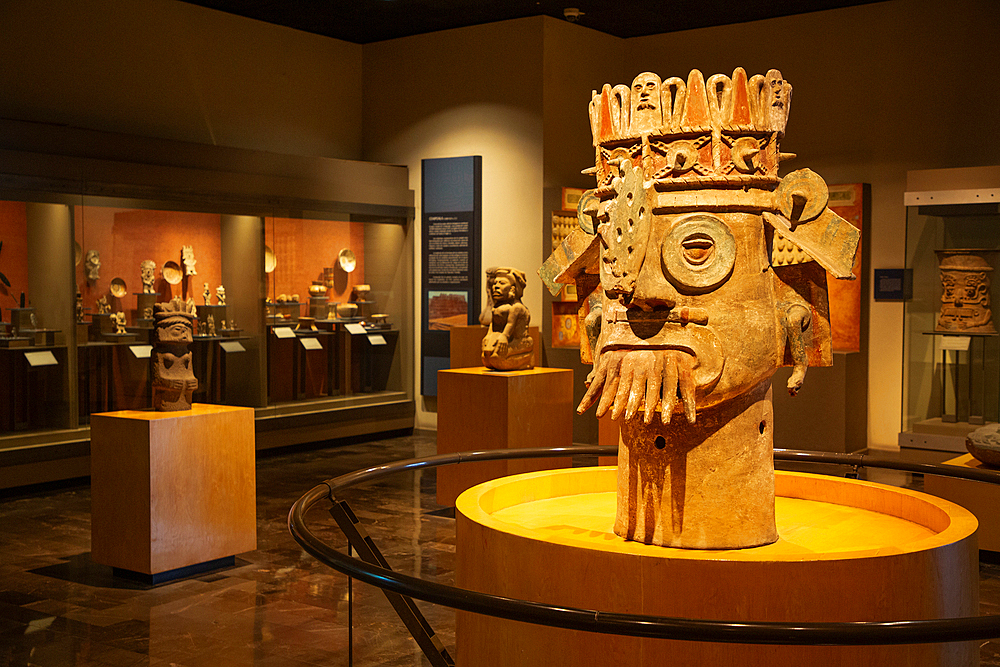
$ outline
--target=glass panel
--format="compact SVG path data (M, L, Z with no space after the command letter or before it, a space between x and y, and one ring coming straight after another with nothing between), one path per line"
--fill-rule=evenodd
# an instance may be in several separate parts
M225 286L224 275L229 272L253 283L253 275L225 269L230 262L238 268L248 264L234 252L227 252L226 242L238 249L240 221L250 220L250 235L261 236L260 218L191 211L119 206L105 203L73 206L75 239L84 259L76 266L76 283L79 296L77 311L78 388L80 423L86 423L93 412L128 409L149 409L152 405L150 346L154 343L154 306L176 298L195 308L194 339L190 346L192 367L197 384L192 397L193 402L253 406L260 403L246 387L246 382L260 384L260 373L251 350L259 348L262 331L254 323L253 310L260 306L251 295L260 293L237 285Z
M913 298L904 303L904 355L903 430L961 437L985 421L997 421L1000 410L1000 361L998 357L998 335L980 330L940 329L938 325L943 293L938 250L955 249L1000 250L1000 216L995 205L963 205L951 206L907 207L906 266L913 271ZM989 283L990 304L995 305L1000 294L996 272L998 252L988 252L981 255L993 268L985 272Z
M402 260L405 241L405 219L359 220L306 211L301 217L272 216L265 219L268 347L268 403L272 405L404 390L400 371L399 328L404 308L398 270L409 263Z
M66 389L69 374L65 330L70 322L64 309L69 307L72 301L56 298L44 278L63 262L69 262L69 246L47 252L49 243L69 243L67 206L0 200L0 312L3 316L0 326L0 435L50 428L67 428L72 421Z

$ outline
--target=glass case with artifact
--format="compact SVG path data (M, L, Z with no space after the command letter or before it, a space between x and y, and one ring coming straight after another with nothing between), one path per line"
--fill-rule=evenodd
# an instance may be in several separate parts
M57 429L70 426L72 417L67 392L70 370L66 331L71 324L68 314L73 306L73 297L51 289L51 280L58 278L59 268L45 248L52 228L60 224L58 212L43 204L32 204L19 201L0 201L0 347L0 434L47 428Z
M237 321L252 321L259 302L252 289L236 287L236 297L227 303L224 275L245 284L251 276L242 271L240 253L247 247L259 246L263 226L246 222L246 217L187 210L165 210L105 200L95 203L85 197L82 204L71 206L75 247L82 248L85 261L75 267L75 290L78 295L75 316L80 423L88 423L91 413L125 409L148 410L155 396L156 365L151 363L156 308L177 299L194 315L190 362L196 380L191 401L202 403L260 406L259 398L246 387L261 383L259 370L255 369L252 350L260 348L261 332L238 327Z
M268 393L269 405L403 391L399 342L405 304L396 286L405 246L405 219L388 216L361 220L354 217L313 214L295 218L273 216L265 218L265 256Z
M906 248L906 268L912 271L912 298L904 302L904 380L901 446L966 452L966 436L984 424L996 422L1000 413L1000 342L993 313L999 297L996 270L1000 263L1000 168L981 168L918 171L908 173Z
M406 167L259 152L0 119L0 140L6 155L0 170L0 488L88 475L91 414L124 410L152 410L155 402L174 410L194 403L254 407L257 449L413 427L412 341L399 332L412 318L412 198Z

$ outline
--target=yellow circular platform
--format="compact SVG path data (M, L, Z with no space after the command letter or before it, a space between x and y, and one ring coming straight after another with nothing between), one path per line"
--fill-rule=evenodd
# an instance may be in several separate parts
M751 549L710 551L667 548L626 541L614 534L616 467L599 467L543 471L502 478L469 489L457 499L457 584L461 587L520 599L614 612L736 621L889 621L975 615L978 611L978 555L975 516L961 507L929 495L867 482L799 473L776 473L776 513L779 541ZM611 636L542 627L459 612L457 629L458 665L704 665L973 665L979 650L974 643L875 647L805 647L699 643Z

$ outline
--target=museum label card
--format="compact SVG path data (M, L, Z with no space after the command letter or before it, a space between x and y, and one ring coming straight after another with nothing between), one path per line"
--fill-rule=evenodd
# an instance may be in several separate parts
M57 360L51 351L45 350L47 351L27 352L24 353L26 359L31 367L36 367L52 365L59 365Z
M296 336L292 328L286 327L276 327L272 330L275 336L280 339L294 338Z
M245 349L243 345L238 341L220 341L220 348L227 353L243 352Z
M361 324L357 323L350 323L345 325L346 330L353 335L363 335L367 333L366 329Z
M382 335L378 334L369 334L368 339L369 343L374 346L377 345L386 345L386 340Z
M963 351L967 351L970 344L971 338L967 336L941 336L940 349L944 350Z
M130 345L129 349L137 359L148 359L151 355L152 345Z
M316 350L323 349L321 343L317 338L311 337L303 337L298 339L302 345L304 349L309 350Z

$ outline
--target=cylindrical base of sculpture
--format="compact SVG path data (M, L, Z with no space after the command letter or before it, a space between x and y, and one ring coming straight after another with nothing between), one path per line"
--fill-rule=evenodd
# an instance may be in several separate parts
M841 478L779 472L776 476L776 515L779 538L774 544L742 550L705 551L654 546L623 540L612 533L617 470L603 467L525 473L484 483L463 493L457 501L457 585L468 589L544 603L613 612L733 621L832 622L885 621L969 616L978 614L978 555L975 516L957 505L917 492ZM606 667L625 665L738 665L745 667L783 665L837 666L978 665L978 647L975 642L886 646L791 646L712 643L628 637L566 630L460 612L457 616L457 664L481 667Z
M689 423L681 414L675 414L669 424L663 424L658 413L648 426L640 417L622 421L618 460L618 500L614 531L618 536L648 544L699 549L735 549L769 544L777 539L774 514L774 476L772 450L772 409L770 381L735 399L698 413L695 424Z

